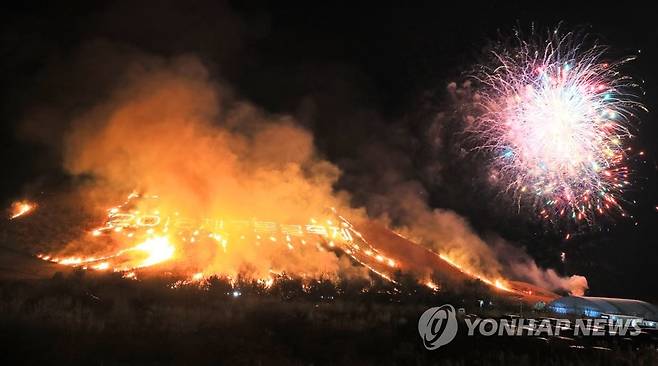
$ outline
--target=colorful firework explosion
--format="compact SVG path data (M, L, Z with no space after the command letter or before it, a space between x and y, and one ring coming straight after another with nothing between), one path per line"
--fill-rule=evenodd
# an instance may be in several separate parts
M491 60L477 67L471 76L479 83L474 99L479 112L466 128L477 139L477 149L489 151L495 156L491 161L492 179L514 198L519 206L529 206L535 208L542 219L558 222L566 219L584 223L593 223L597 215L606 215L612 211L625 216L621 201L623 192L629 184L629 169L627 163L632 151L627 142L632 138L630 127L638 111L644 109L637 97L639 88L630 78L621 73L620 66L635 58L631 57L614 62L606 60L608 48L589 41L588 37L554 30L544 39L525 41L518 34L513 47L497 47L491 53Z

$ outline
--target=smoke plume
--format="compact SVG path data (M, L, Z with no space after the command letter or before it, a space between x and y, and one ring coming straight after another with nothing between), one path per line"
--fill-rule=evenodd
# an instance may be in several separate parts
M340 173L336 166L320 157L315 149L312 134L303 128L291 116L267 114L252 104L235 97L227 87L210 80L206 68L195 57L179 57L154 63L143 63L125 75L119 75L122 81L109 96L74 120L64 138L63 163L66 170L74 176L92 176L94 182L85 194L92 198L80 204L97 205L99 201L120 203L131 190L159 195L161 211L170 213L175 211L186 217L246 220L257 219L281 223L304 224L311 218L324 213L330 206L349 212L345 194L334 192L333 185ZM334 275L343 270L355 272L348 263L340 262L334 254L309 248L289 252L278 247L267 246L239 245L236 241L225 254L200 253L196 259L202 261L202 269L209 273L244 273L259 278L265 277L271 268L317 276L325 274ZM94 244L77 241L70 244L66 251L84 250L91 252Z

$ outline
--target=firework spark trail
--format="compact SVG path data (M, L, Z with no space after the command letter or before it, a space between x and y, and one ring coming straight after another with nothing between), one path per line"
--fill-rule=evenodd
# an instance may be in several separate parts
M631 79L620 72L620 66L634 58L627 58L617 62L605 62L607 48L596 44L590 47L584 45L586 38L570 33L562 35L556 30L544 41L527 41L517 38L517 46L492 50L492 62L477 66L472 76L481 85L474 99L480 113L466 128L478 141L478 148L492 152L492 178L521 204L529 204L535 207L543 219L553 221L569 218L576 221L593 222L595 214L604 215L612 210L624 215L620 200L625 187L630 184L627 162L631 150L627 145L631 135L628 127L638 110L644 110L635 93L639 88Z

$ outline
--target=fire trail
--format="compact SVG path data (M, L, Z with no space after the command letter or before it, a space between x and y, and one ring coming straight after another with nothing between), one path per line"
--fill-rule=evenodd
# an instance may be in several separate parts
M108 245L93 245L98 249L93 255L41 253L38 257L47 261L88 270L120 272L124 277L133 279L152 273L174 273L185 276L191 282L217 275L235 278L240 274L227 267L219 266L209 259L243 253L246 247L258 256L273 250L288 258L298 255L308 259L308 252L348 258L353 266L365 268L371 274L396 284L396 275L401 272L412 272L428 287L438 290L443 284L432 278L431 273L441 273L441 281L456 283L475 279L506 295L532 300L553 298L554 294L525 283L499 278L487 278L476 270L462 266L447 255L434 253L377 224L371 223L355 225L331 208L304 223L281 223L256 219L190 218L175 211L164 212L159 196L131 193L123 204L108 209L105 223L87 233L89 242L106 242ZM254 279L267 285L273 283L274 277L283 274L313 279L317 274L291 271L285 260L272 265L267 272L253 274Z

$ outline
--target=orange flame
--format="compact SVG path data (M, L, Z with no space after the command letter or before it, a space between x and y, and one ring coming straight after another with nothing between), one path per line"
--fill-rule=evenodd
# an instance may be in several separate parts
M231 249L243 247L250 236L252 245L261 246L266 242L276 245L280 243L290 251L306 253L315 248L320 252L341 251L371 271L392 282L392 272L398 265L394 259L385 255L365 241L346 219L336 214L334 209L326 214L338 220L309 218L308 224L280 224L275 222L250 220L200 219L183 218L177 211L167 217L161 210L158 197L132 193L124 203L107 210L108 215L103 226L90 231L90 237L106 236L116 240L125 247L110 254L101 254L90 256L75 255L63 257L51 254L38 254L39 258L60 264L96 270L108 270L127 273L125 277L136 278L134 271L171 260L186 262L194 256L193 249L214 251L218 248L223 253L232 256ZM215 274L228 275L233 273L210 263L192 261L189 276L192 281L200 281ZM271 286L273 279L261 278L264 285ZM269 268L281 272L280 268ZM130 244L136 241L140 244Z
M31 212L36 208L36 204L25 200L23 201L17 201L12 203L10 211L10 219L12 220L22 216L24 216Z
M444 254L439 254L439 257L448 263L462 272L470 276L478 279L488 285L507 292L513 292L513 290L509 287L504 279L491 279L486 277L479 273L473 271L461 265L454 260L448 256Z
M154 237L128 250L143 252L147 254L147 258L141 262L136 266L137 268L146 267L161 263L173 258L175 252L175 248L169 241L168 237Z

